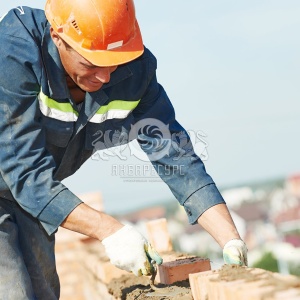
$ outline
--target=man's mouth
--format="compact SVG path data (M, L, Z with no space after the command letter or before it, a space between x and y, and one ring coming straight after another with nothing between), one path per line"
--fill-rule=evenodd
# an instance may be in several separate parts
M92 86L96 87L100 87L104 84L100 81L96 81L88 80L89 84Z

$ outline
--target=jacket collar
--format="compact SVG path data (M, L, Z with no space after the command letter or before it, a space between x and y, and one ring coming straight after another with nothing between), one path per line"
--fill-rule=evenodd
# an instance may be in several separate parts
M56 47L52 40L50 33L50 26L48 22L44 34L42 42L42 53L44 66L46 71L46 75L48 80L49 96L54 99L63 99L70 98L70 94L66 82L65 73Z

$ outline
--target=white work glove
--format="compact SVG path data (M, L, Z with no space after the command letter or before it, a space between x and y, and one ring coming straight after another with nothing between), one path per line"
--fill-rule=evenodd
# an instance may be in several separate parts
M109 258L111 263L117 267L121 269L125 270L129 272L133 272L136 276L147 275L154 273L154 267L151 263L152 260L156 262L158 265L162 263L162 259L160 256L147 240L136 230L132 226L126 225L113 234L102 240L102 244L104 245L106 253Z
M234 264L242 266L248 266L247 255L247 250L248 252L246 245L242 240L238 239L233 239L226 243L223 249L223 254L224 262L227 264Z

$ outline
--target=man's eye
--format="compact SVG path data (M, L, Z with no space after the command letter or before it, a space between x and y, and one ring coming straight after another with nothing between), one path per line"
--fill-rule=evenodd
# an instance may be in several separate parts
M81 65L85 68L88 69L93 69L97 66L91 65L87 65L82 63Z

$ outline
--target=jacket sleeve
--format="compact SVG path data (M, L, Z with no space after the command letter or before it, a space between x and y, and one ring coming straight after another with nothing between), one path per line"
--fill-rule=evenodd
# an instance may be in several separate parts
M150 56L149 71L149 82L147 90L138 106L133 113L135 117L136 135L138 141L141 147L147 155L159 176L169 187L174 196L184 208L187 214L190 224L195 224L200 216L208 209L216 204L225 203L220 193L213 180L207 173L204 165L200 158L195 154L191 140L186 130L176 121L174 109L163 87L157 82L155 73L156 67L156 58Z
M1 32L0 43L0 64L2 71L0 75L0 171L3 178L14 198L23 209L39 220L49 235L53 233L66 217L81 201L60 182L54 179L55 162L46 149L45 131L40 123L41 115L37 98L40 91L41 62L39 50L33 41L9 35Z

